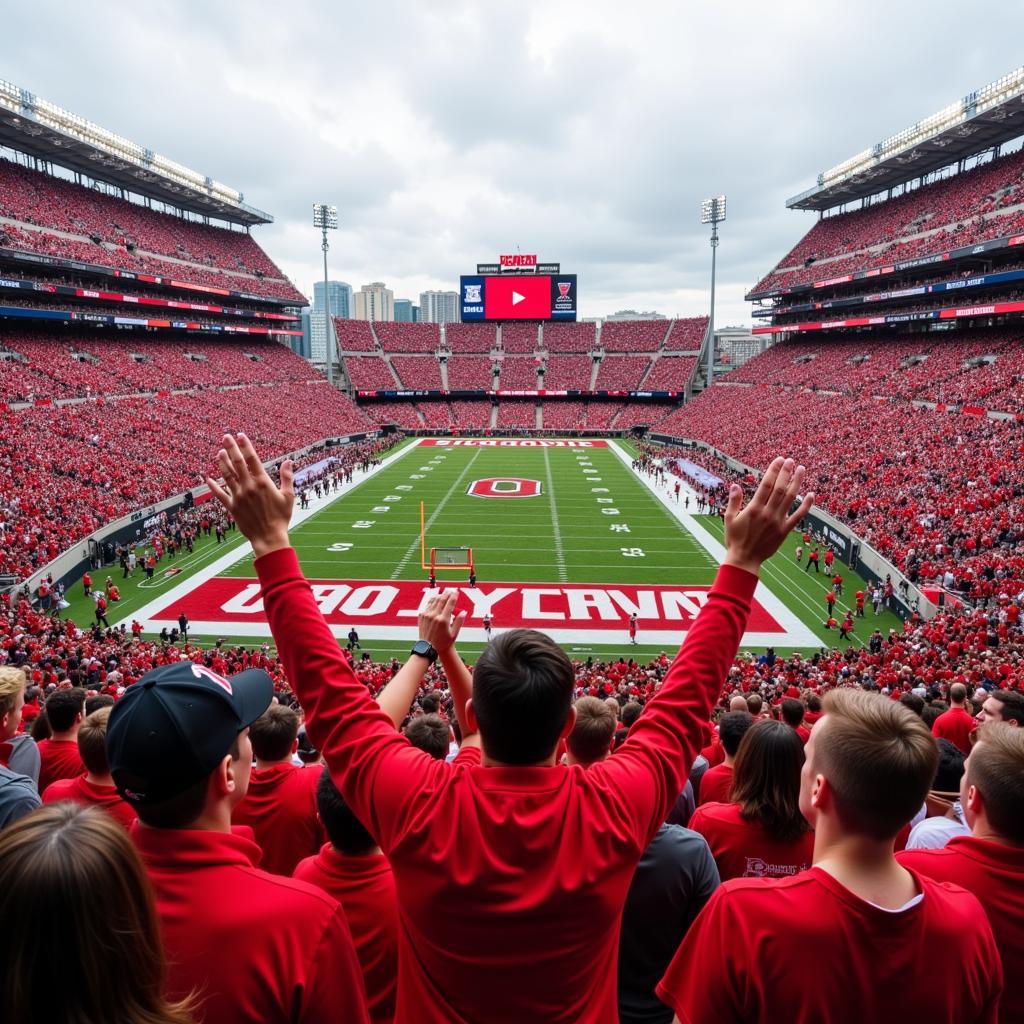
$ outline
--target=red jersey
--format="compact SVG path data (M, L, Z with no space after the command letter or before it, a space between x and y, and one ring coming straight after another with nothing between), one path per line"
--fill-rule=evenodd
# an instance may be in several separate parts
M897 855L897 859L904 867L940 882L947 882L966 888L976 896L986 912L1000 952L1006 976L1019 980L1024 966L1024 886L1020 883L1024 874L1024 849L1010 847L970 836L953 838L943 849L908 850ZM1000 1006L1000 1021L1024 1021L1024 991L1019 984L1010 984L1005 989Z
M325 1021L368 1022L362 978L344 915L337 901L313 886L256 869L260 848L242 836L203 830L165 830L136 825L131 832L154 887L168 967L166 994L174 1001L193 991L200 997L198 1019L213 1024L321 1024Z
M317 815L316 790L321 774L320 765L303 768L287 764L252 770L247 794L232 812L232 822L251 826L263 853L260 865L265 871L290 876L299 862L319 851L324 838Z
M661 687L614 756L593 766L482 767L479 748L470 748L452 764L430 758L400 735L350 668L321 612L290 548L257 559L266 613L288 675L306 712L309 736L324 756L343 797L388 855L400 894L399 969L396 1018L424 1024L516 1024L535 1020L606 1024L617 1022L617 960L620 917L637 862L683 789L706 722L743 634L757 577L733 566L724 566Z
M42 794L42 803L47 804L62 801L71 801L81 804L102 807L127 829L137 819L137 814L131 806L121 798L114 786L98 786L87 781L85 774L73 778L59 780L49 785Z
M849 1024L896 1019L934 1024L996 1023L1003 977L998 948L976 897L959 888L914 875L922 896L919 902L895 912L877 907L854 894L821 869L813 868L789 879L735 880L721 886L689 929L656 993L686 1024L719 1024L724 1021L776 1023L782 1021ZM927 951L929 970L921 970L922 951Z
M759 822L746 820L740 814L739 805L730 803L710 803L701 805L690 819L688 827L704 836L713 854L722 880L745 877L772 878L791 876L810 867L813 859L814 833L809 830L794 840L781 842L771 837Z
M973 717L962 708L953 707L940 715L933 723L932 730L933 736L946 739L954 744L965 754L969 754L971 749L970 736L976 728L976 723Z
M386 1024L394 1020L397 983L398 905L393 875L387 859L379 853L362 856L346 856L327 843L318 854L299 863L293 877L319 887L340 902L350 929L365 983L371 1024Z
M50 784L58 780L72 778L85 773L85 768L80 756L77 741L45 739L38 742L40 768L38 784L39 793L43 793Z
M733 767L724 763L708 769L700 779L700 804L711 803L727 803L733 780Z

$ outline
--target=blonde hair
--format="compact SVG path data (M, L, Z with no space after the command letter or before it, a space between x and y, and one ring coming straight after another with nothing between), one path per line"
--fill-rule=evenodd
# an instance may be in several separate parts
M18 694L24 691L27 685L27 676L21 668L10 666L2 666L0 670L0 716L6 715L13 710Z
M936 741L921 719L902 704L863 690L846 689L833 691L824 698L825 728L815 727L812 770L825 776L834 795L837 812L848 830L879 840L892 839L921 807L934 778L939 756Z
M47 1018L70 1024L105 1021L121 1024L192 1024L191 1002L172 1004L164 998L165 962L152 890L141 862L124 829L104 810L62 801L36 810L0 833L0 918L17 924L16 940L0 963L0 1000L6 1019L17 1021L37 1019L44 1006ZM59 965L60 984L54 984L54 966Z
M1014 843L1024 843L1024 729L1001 722L986 722L978 728L977 740L969 756L967 775L969 784L975 786L982 796L988 821L1001 836Z
M106 751L106 736L108 721L112 708L107 706L98 709L84 719L78 733L77 740L81 758L88 771L96 775L105 775L109 773L109 766Z

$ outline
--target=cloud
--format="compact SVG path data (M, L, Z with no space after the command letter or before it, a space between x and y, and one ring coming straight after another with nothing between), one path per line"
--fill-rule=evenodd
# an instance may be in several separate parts
M601 315L627 306L689 316L707 310L710 269L707 231L699 223L699 200L724 191L730 199L718 257L718 322L750 323L743 294L811 226L814 217L785 210L785 199L811 185L817 173L1017 66L1024 11L1000 11L1000 33L968 35L962 6L945 3L803 3L695 5L676 2L522 1L514 5L384 0L372 5L179 1L160 10L101 1L85 6L40 0L6 11L5 78L244 192L248 201L276 217L256 238L304 292L322 275L319 239L310 222L312 202L336 203L342 227L331 239L330 273L355 285L382 278L400 295L415 298L424 287L456 287L458 276L503 251L533 251L579 275L581 315Z

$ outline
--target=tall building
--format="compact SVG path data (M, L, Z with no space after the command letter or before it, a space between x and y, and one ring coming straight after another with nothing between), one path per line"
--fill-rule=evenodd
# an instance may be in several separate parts
M332 316L347 319L351 318L353 305L353 291L352 286L345 282L327 280L327 293L330 304L330 312ZM324 312L324 281L314 282L314 295L313 312Z
M289 343L292 350L307 360L311 360L310 314L310 307L303 307L300 313L302 336L289 336Z
M393 291L389 289L381 282L373 282L362 286L354 296L354 319L378 322L394 320L394 298Z
M455 291L427 291L420 294L420 320L424 322L443 324L459 321L459 293Z
M308 314L309 330L309 360L315 364L322 366L326 365L327 342L326 325L326 317L324 311L312 311Z
M419 308L415 306L411 300L405 299L396 299L394 302L394 318L396 322L417 322Z

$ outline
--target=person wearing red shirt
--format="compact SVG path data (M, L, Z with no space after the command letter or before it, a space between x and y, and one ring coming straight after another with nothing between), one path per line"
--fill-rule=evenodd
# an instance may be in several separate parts
M343 801L328 772L321 772L317 793L319 816L329 840L315 856L301 860L292 877L317 886L339 901L345 912L364 979L371 1024L387 1024L394 1020L398 965L398 901L391 867L374 840Z
M718 726L720 742L724 752L724 762L708 769L701 778L699 792L699 804L714 802L728 802L733 780L733 764L742 739L755 720L748 711L730 711L720 719Z
M73 778L84 773L85 768L80 755L77 740L78 731L85 716L85 691L78 687L63 690L57 689L46 699L45 712L51 731L50 737L39 742L40 768L38 785L40 793L44 793L50 784L60 779Z
M252 669L227 678L186 660L153 669L131 686L111 711L106 746L112 775L120 793L140 816L131 833L153 885L168 962L167 995L174 1000L193 993L199 1007L198 1020L207 1024L319 1024L325 1020L367 1022L363 982L344 915L338 902L316 887L258 869L259 847L246 835L232 833L231 811L246 794L253 757L247 730L273 700L273 682L266 672Z
M1002 723L993 722L979 727L978 738L967 759L960 787L962 808L972 830L969 836L952 838L943 849L921 849L902 852L896 856L902 866L935 880L964 887L976 895L988 915L1007 977L1019 979L1024 968L1024 866L1024 732ZM999 1013L1002 1021L1024 1021L1024 991L1019 984L1009 984L1004 991Z
M797 697L788 696L782 701L780 709L783 722L795 731L800 739L801 743L806 744L811 732L803 725L805 710L802 700Z
M282 464L280 489L271 481L247 437L226 435L217 463L226 488L208 477L207 483L253 545L267 616L289 679L307 713L307 728L346 802L388 855L401 896L396 1017L431 1024L487 1020L489 1024L556 1019L591 1024L617 1021L616 957L621 913L637 861L682 791L706 722L744 631L760 566L780 545L814 500L807 494L794 517L787 515L803 485L804 469L777 458L744 509L741 487L733 485L725 514L727 558L666 679L615 755L589 767L555 765L557 742L573 729L574 667L563 649L536 630L509 629L490 641L470 677L453 646L466 613L452 617L458 592L443 594L420 617L420 641L411 653L421 677L439 655L451 687L465 743L450 765L411 747L353 673L302 574L287 535L294 499L292 462Z
M85 718L79 730L77 741L81 758L85 768L85 774L74 778L58 780L46 788L42 795L42 802L46 804L67 800L86 805L100 806L128 830L137 817L133 808L121 798L110 775L106 752L106 733L111 707L101 707Z
M970 738L976 727L974 716L967 711L965 706L968 698L966 685L955 682L950 688L949 693L951 707L936 718L932 725L932 734L937 738L944 738L953 743L965 754L970 754L971 742Z
M295 711L282 705L272 704L250 729L250 739L256 759L246 795L232 811L232 823L250 825L263 852L260 868L272 873L290 876L301 859L316 854L322 844L323 836L317 816L316 789L321 770L318 766L300 767L291 762L298 745L299 718Z
M814 837L798 806L803 749L793 730L784 723L762 721L752 724L740 742L734 768L730 803L706 803L701 805L690 820L689 827L703 835L712 851L722 880L740 877L777 877L791 875L810 866Z
M865 594L863 590L857 590L855 594L856 612L856 617L864 617Z
M827 695L824 716L813 729L801 775L800 808L815 830L814 867L787 879L731 880L715 893L684 939L656 992L688 1024L742 1020L746 1022L819 1021L841 1024L900 1019L947 1024L996 1023L1004 979L998 948L980 903L972 894L900 866L893 854L894 837L922 805L935 773L938 749L924 722L900 705L863 690L841 689ZM808 953L827 970L806 970ZM921 970L922 951L927 950L928 971Z

